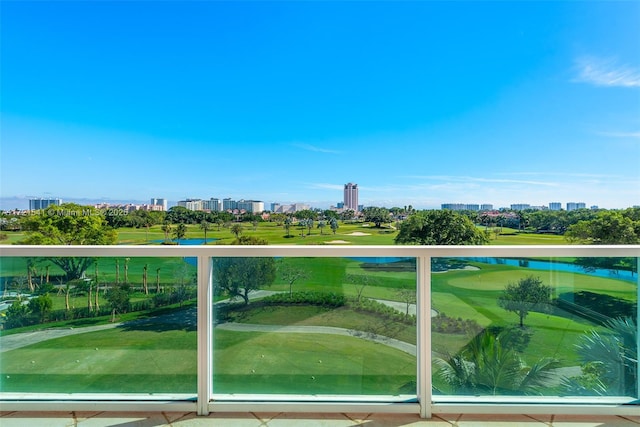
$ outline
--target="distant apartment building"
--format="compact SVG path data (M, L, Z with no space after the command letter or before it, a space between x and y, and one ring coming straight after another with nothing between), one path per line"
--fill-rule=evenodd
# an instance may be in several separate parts
M481 204L480 206L480 210L483 211L492 211L494 209L492 204Z
M236 202L236 209L247 212L252 213L260 213L264 211L264 202L260 201L252 200L246 200L242 199Z
M464 204L456 203L443 203L445 204L441 204L441 209L456 210L464 210Z
M211 198L208 200L203 200L203 210L213 212L218 212L223 211L223 204L221 200L217 198Z
M480 205L478 204L473 204L451 203L444 203L446 204L441 204L441 209L445 209L459 211L466 210L475 211L479 211L480 209ZM488 205L491 206L493 205Z
M344 209L351 210L357 212L359 211L358 198L358 184L348 183L344 185Z
M293 213L304 210L310 210L310 206L306 204L300 203L289 204L271 203L271 212L276 213Z
M558 211L562 209L562 204L559 202L550 202L549 205L549 210L554 211Z
M129 203L111 204L113 203L99 203L94 205L93 205L96 209L103 210L116 210L129 213L139 210L150 211L163 211L164 209L162 205L148 204L141 204L141 205Z
M236 201L231 199L232 198L226 198L224 199L223 200L223 211L232 211L237 209L237 203Z
M510 207L511 210L515 210L516 211L530 209L532 208L530 204L511 204Z
M167 199L161 198L151 198L150 203L150 205L155 206L160 206L163 208L161 209L148 209L151 210L158 210L167 211L168 209L168 203Z
M569 211L580 209L585 209L586 207L586 203L578 202L567 202L566 206L566 210Z
M35 199L29 199L29 210L40 210L45 209L50 206L58 206L62 204L62 199L50 199L39 198Z
M203 200L201 199L185 199L187 200L182 200L177 202L177 205L180 206L184 207L189 210L194 211L199 211L203 210Z

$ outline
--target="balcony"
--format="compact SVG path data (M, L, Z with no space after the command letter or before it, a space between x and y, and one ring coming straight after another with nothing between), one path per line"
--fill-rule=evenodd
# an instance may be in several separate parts
M220 417L261 420L259 414L314 414L321 419L346 420L381 419L433 419L452 424L461 420L502 419L519 420L526 413L528 422L550 423L547 413L562 416L618 417L631 423L638 417L638 267L640 246L466 247L372 246L333 247L321 246L1 246L1 271L6 300L16 291L36 301L39 287L48 282L49 292L68 306L38 312L34 302L29 320L39 325L4 330L0 340L0 405L9 418L45 411L89 412L104 417L128 411ZM549 300L521 305L507 298L506 287L529 280L546 287ZM63 280L59 261L86 260L81 279ZM117 290L128 287L128 305L118 305ZM38 267L25 272L27 263ZM228 301L231 291L240 296Z

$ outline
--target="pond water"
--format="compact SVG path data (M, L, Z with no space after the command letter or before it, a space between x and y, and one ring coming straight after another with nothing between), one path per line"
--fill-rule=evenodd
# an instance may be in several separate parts
M513 258L474 257L476 258L459 258L465 260L496 265L505 265L532 269L548 271L555 271L585 274L593 276L619 279L636 282L637 280L637 274L627 270L613 270L600 268L587 271L580 266L571 263Z
M416 258L406 257L347 257L349 259L366 263L379 264L384 264L398 262L412 259Z
M177 243L180 245L201 245L218 240L217 238L207 238L206 241L202 238L188 238L190 239L171 240L171 242ZM159 240L154 240L151 242L156 243L162 243L166 241L163 239L157 239Z
M600 268L587 271L580 266L571 263L539 260L534 260L514 258L477 257L471 258L455 258L457 259L497 265L505 265L547 271L555 271L585 274L593 276L619 279L634 282L638 280L637 274L627 270L613 270ZM366 263L384 264L414 259L405 257L349 257L349 259Z

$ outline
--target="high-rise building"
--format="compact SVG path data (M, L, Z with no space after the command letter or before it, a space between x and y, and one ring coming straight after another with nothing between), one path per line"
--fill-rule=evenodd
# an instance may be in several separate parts
M349 183L344 185L344 209L358 211L358 188L357 184Z
M561 209L562 204L559 202L550 202L549 205L549 210L556 211L562 210Z
M177 205L180 206L184 207L189 210L194 211L199 211L203 210L203 200L201 199L185 199L187 200L182 200L177 202Z
M567 202L566 206L566 210L569 211L586 208L586 204L582 202Z
M237 209L252 213L260 213L264 211L264 202L260 201L252 200L246 200L242 199L238 201L236 205Z
M204 200L203 203L203 209L212 212L217 212L222 211L222 202L220 199L216 198L210 198L210 200Z
M458 211L459 210L464 210L466 205L461 203L443 203L445 204L441 204L441 209L454 210Z
M162 209L160 210L167 211L168 207L168 203L166 199L162 198L151 198L150 203L151 205L156 206L162 206Z
M493 204L481 204L480 209L482 211L489 211L493 210Z
M231 199L232 198L226 198L224 199L223 200L223 211L225 211L234 210L238 208L237 206L237 202L236 201Z
M50 206L58 206L62 204L62 199L47 199L40 198L36 199L29 199L29 210L38 210L45 209Z

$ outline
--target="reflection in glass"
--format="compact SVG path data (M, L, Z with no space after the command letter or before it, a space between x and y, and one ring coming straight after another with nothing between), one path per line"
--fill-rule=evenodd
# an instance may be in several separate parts
M434 394L483 396L500 395L587 396L612 396L633 398L638 396L638 349L637 309L638 293L637 258L594 258L561 259L459 258L438 258L433 260L432 305L437 314L432 323L433 369Z
M60 393L195 393L197 385L196 292L196 267L194 259L129 257L115 258L32 258L2 257L0 261L0 284L3 296L0 305L3 333L0 339L0 392Z
M416 259L353 258L213 258L214 306L215 321L214 340L213 393L220 394L386 395L416 397L416 322L415 317Z

